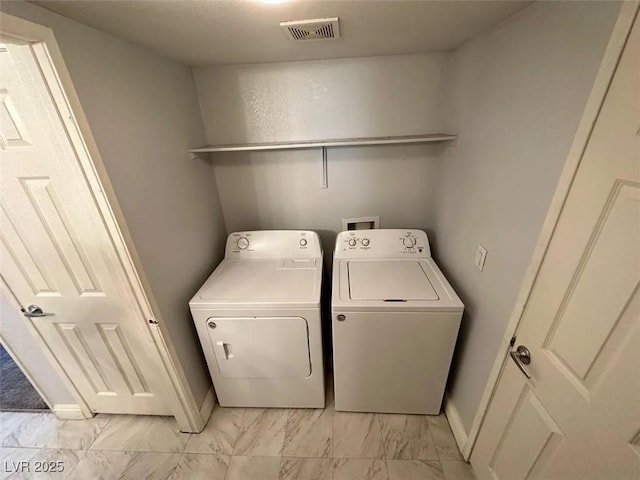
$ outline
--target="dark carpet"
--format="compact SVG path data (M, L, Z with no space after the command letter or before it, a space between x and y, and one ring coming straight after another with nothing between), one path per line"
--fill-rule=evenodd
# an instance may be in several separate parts
M0 347L0 411L19 411L48 410L48 406L43 400L1 344Z

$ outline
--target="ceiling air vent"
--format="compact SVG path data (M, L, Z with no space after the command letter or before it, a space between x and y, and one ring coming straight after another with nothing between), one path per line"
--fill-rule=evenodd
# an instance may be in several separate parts
M280 26L289 39L296 41L321 40L335 39L340 37L339 20L338 16L331 18L325 18L305 20L280 22Z

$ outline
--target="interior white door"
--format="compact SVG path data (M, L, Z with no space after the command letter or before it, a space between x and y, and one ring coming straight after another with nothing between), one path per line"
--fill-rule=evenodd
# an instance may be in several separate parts
M474 469L481 479L621 479L640 479L640 225L640 30L636 21L596 122L518 328L516 346L525 345L531 352L531 363L526 367L532 378L528 380L511 358L507 359L471 458Z
M91 409L97 412L171 415L170 404L165 393L164 367L144 319L141 314L121 263L64 126L29 46L8 45L0 47L0 222L1 273L22 307L35 305L48 315L29 318L37 332Z

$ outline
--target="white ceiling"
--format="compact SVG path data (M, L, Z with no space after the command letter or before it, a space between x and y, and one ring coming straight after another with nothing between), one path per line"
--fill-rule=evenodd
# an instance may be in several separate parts
M166 56L194 65L273 62L451 50L477 34L490 28L508 16L525 7L531 1L470 1L448 0L442 1L366 0L335 1L313 0L292 0L278 4L268 4L253 0L61 0L40 0L33 3L104 31L147 47ZM279 21L340 16L341 39L315 42L294 42L286 38L278 25Z

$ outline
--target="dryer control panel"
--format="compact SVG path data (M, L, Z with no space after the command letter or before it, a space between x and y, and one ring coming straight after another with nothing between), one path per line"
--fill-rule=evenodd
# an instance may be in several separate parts
M266 230L264 231L248 231L231 233L227 239L226 245L225 258L315 258L323 256L318 233L311 231L277 230Z
M431 256L427 234L423 230L409 229L405 230L397 229L375 229L373 230L352 230L339 233L336 240L335 253L335 258L426 258Z

